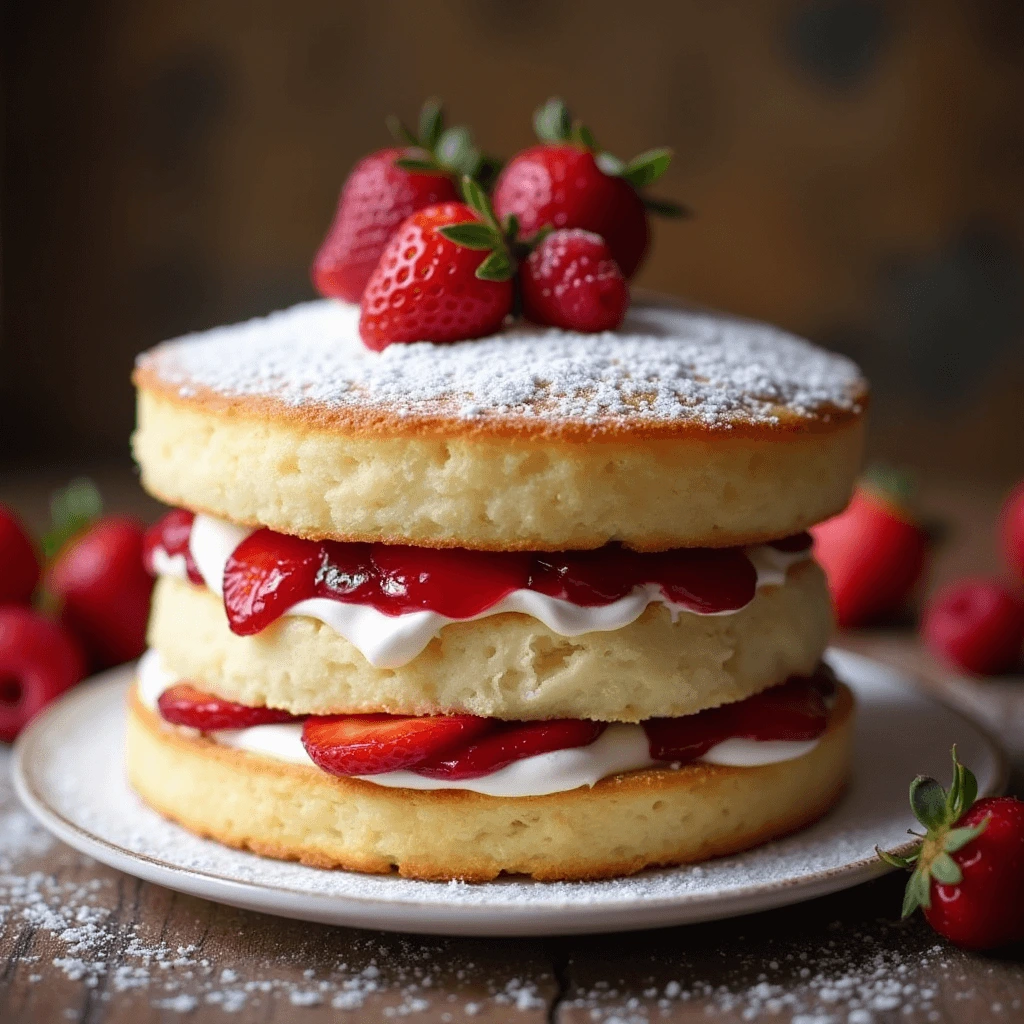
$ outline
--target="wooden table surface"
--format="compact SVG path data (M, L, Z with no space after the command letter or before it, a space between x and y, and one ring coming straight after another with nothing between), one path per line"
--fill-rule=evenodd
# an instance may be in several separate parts
M493 1021L630 1024L652 1021L792 1021L796 1024L862 1024L1024 1020L1024 948L992 956L968 954L947 945L917 916L906 924L897 921L903 880L895 874L847 892L776 911L710 924L625 934L545 940L447 939L361 931L277 919L184 896L104 867L52 839L19 807L7 781L7 751L0 751L0 1023L76 1021L91 1024L155 1021L317 1022L323 1020ZM842 644L906 668L935 693L975 715L1000 735L1014 762L1014 791L1024 794L1024 680L972 681L959 679L922 653L909 630L844 635ZM926 502L954 528L935 566L934 579L994 565L989 526L997 495L933 486ZM12 501L37 521L56 474L34 474L0 480L0 501ZM118 470L97 474L112 506L153 510Z

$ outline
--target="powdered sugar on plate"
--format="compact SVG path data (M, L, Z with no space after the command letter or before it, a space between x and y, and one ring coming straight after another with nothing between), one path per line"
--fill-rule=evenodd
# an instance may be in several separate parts
M988 741L963 718L915 693L892 672L866 659L835 651L830 657L841 676L853 686L859 703L854 776L849 792L832 814L805 831L743 854L690 867L646 872L631 878L585 883L540 883L513 878L482 885L428 882L317 869L258 857L193 836L147 809L126 785L122 753L123 701L128 673L90 690L80 690L53 709L31 732L20 762L21 787L30 805L61 837L109 864L185 891L287 916L380 928L459 934L553 934L706 920L781 905L845 887L881 872L873 845L900 847L912 822L906 803L905 781L921 770L946 778L950 745L956 741L962 758L973 765L984 793L1002 784L1002 763Z
M266 317L171 341L140 357L140 363L186 398L203 389L227 397L272 397L290 406L380 412L419 419L443 416L469 421L508 420L546 424L692 424L711 429L730 429L738 423L775 424L783 411L797 419L859 409L866 386L854 363L765 324L658 304L635 304L620 331L592 335L521 325L487 338L452 344L395 344L379 353L366 349L358 339L358 307L328 299L302 304Z

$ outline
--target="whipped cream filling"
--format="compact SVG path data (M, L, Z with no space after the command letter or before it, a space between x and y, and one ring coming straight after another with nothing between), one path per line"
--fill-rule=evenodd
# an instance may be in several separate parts
M586 746L554 751L522 759L481 778L461 780L431 779L406 770L355 777L382 786L420 790L461 789L497 797L539 796L592 786L607 776L667 764L650 758L647 734L639 724L611 723L596 741ZM220 744L282 761L316 767L302 746L302 723L256 725L245 729L214 731L204 734ZM804 756L816 747L821 739L805 741L765 741L731 738L711 748L699 761L722 766L753 767L781 762ZM148 650L137 665L138 695L143 705L159 715L157 703L162 692L181 680L165 667L157 651Z
M609 604L585 607L527 589L518 589L471 619L453 619L428 609L389 616L370 605L314 597L297 603L284 612L289 616L306 616L324 623L356 647L372 666L379 668L399 668L416 658L445 625L511 612L530 615L562 637L623 628L639 618L649 605L658 601L666 606L675 622L681 614L732 615L735 611L702 613L667 600L659 584L648 583L637 587L629 594ZM190 553L209 590L223 597L224 566L234 549L254 531L209 516L196 514L190 537ZM746 552L757 573L757 588L784 585L789 566L810 559L811 551L784 552L767 544L748 548ZM184 555L170 556L159 547L152 554L157 573L187 579Z

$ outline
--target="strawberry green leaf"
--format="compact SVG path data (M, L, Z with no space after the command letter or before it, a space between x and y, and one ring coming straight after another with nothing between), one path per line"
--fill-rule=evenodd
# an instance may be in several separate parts
M978 785L976 777L970 769L960 765L963 773L962 794L958 817L967 811L977 801L978 793Z
M940 828L948 822L947 813L946 793L936 780L919 774L912 782L910 788L910 807L920 823L930 830Z
M916 483L912 473L883 464L877 463L868 467L862 477L862 482L865 487L900 507L909 506L916 491Z
M630 161L620 173L623 178L636 188L644 188L662 176L669 167L672 156L671 148L659 148L646 151Z
M693 216L692 210L685 206L676 202L643 195L641 199L646 209L653 214L678 219L688 218Z
M518 218L514 213L510 213L503 219L501 227L510 244L515 244L518 239L520 228L520 223Z
M597 145L595 137L589 127L579 121L575 121L572 127L571 136L573 140L585 148L592 151L597 149Z
M72 537L83 530L99 517L102 512L102 499L94 483L86 477L73 480L64 490L55 493L51 499L51 528L42 539L42 548L47 558L53 557Z
M415 157L407 157L403 156L398 158L394 162L394 166L413 173L429 173L438 174L441 170L437 163L432 159Z
M955 885L962 881L963 876L960 868L948 853L943 851L938 854L931 862L930 869L931 876L942 885Z
M595 160L598 166L605 174L616 177L621 175L626 166L625 162L613 154L606 151L602 151L596 155Z
M968 826L951 829L947 834L943 842L943 849L950 854L957 852L980 835L987 826L989 820L987 817L976 826Z
M463 176L461 188L465 202L473 209L482 216L485 222L498 231L499 227L489 200L481 185L474 179L468 176Z
M465 222L438 228L439 233L451 241L465 248L476 250L492 250L502 245L502 239L499 233L488 225L476 222Z
M396 115L389 115L386 119L386 125L393 138L401 145L418 146L420 142L415 136L402 122Z
M512 261L507 251L503 248L497 248L480 264L475 273L477 279L492 281L505 281L513 277L514 269Z
M558 143L568 141L571 133L571 118L568 110L563 100L558 97L553 97L534 112L533 123L535 133L542 142Z
M888 865L895 868L906 869L911 868L916 860L916 854L904 856L887 852L876 846L875 851L879 858Z
M480 152L473 144L470 130L464 126L455 126L444 131L436 143L435 153L439 163L461 175L474 176L478 170L481 160Z
M441 102L435 96L426 100L421 110L419 121L419 142L425 148L433 150L440 138L443 128L443 112Z
M930 877L922 870L918 869L911 875L906 888L901 913L902 918L907 918L919 907L930 907Z

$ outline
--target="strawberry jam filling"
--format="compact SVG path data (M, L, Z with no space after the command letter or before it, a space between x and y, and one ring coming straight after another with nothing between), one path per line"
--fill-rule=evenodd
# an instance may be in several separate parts
M512 722L466 715L404 716L384 714L297 716L267 708L254 708L226 701L179 682L162 693L156 705L166 721L207 731L289 722L302 725L302 744L313 763L337 777L366 776L404 770L432 779L465 780L484 777L516 761L546 753L587 746L602 736L606 723L569 719L526 722ZM726 740L779 741L817 740L826 730L835 681L830 669L822 664L812 677L794 677L748 699L681 718L653 719L642 722L652 760L682 764L695 761Z
M592 551L562 552L492 552L329 541L312 541L280 534L265 528L248 535L232 552L223 571L223 594L230 629L238 635L256 635L299 603L315 597L368 606L390 617L427 610L455 620L479 617L514 592L526 590L588 608L612 604L644 585L655 585L667 603L703 614L737 611L754 599L758 572L743 548L687 549L641 553L613 545ZM153 527L147 538L147 564L154 569L154 550L162 548L168 555L185 554L189 579L201 583L187 547L192 514L175 510ZM809 550L811 542L807 533L774 542L776 549L788 553Z
M193 558L190 548L190 539L195 515L185 510L175 509L166 515L147 531L144 541L143 558L147 571L154 576L159 575L158 550L170 559L183 558L188 579L194 584L202 585L204 581Z

